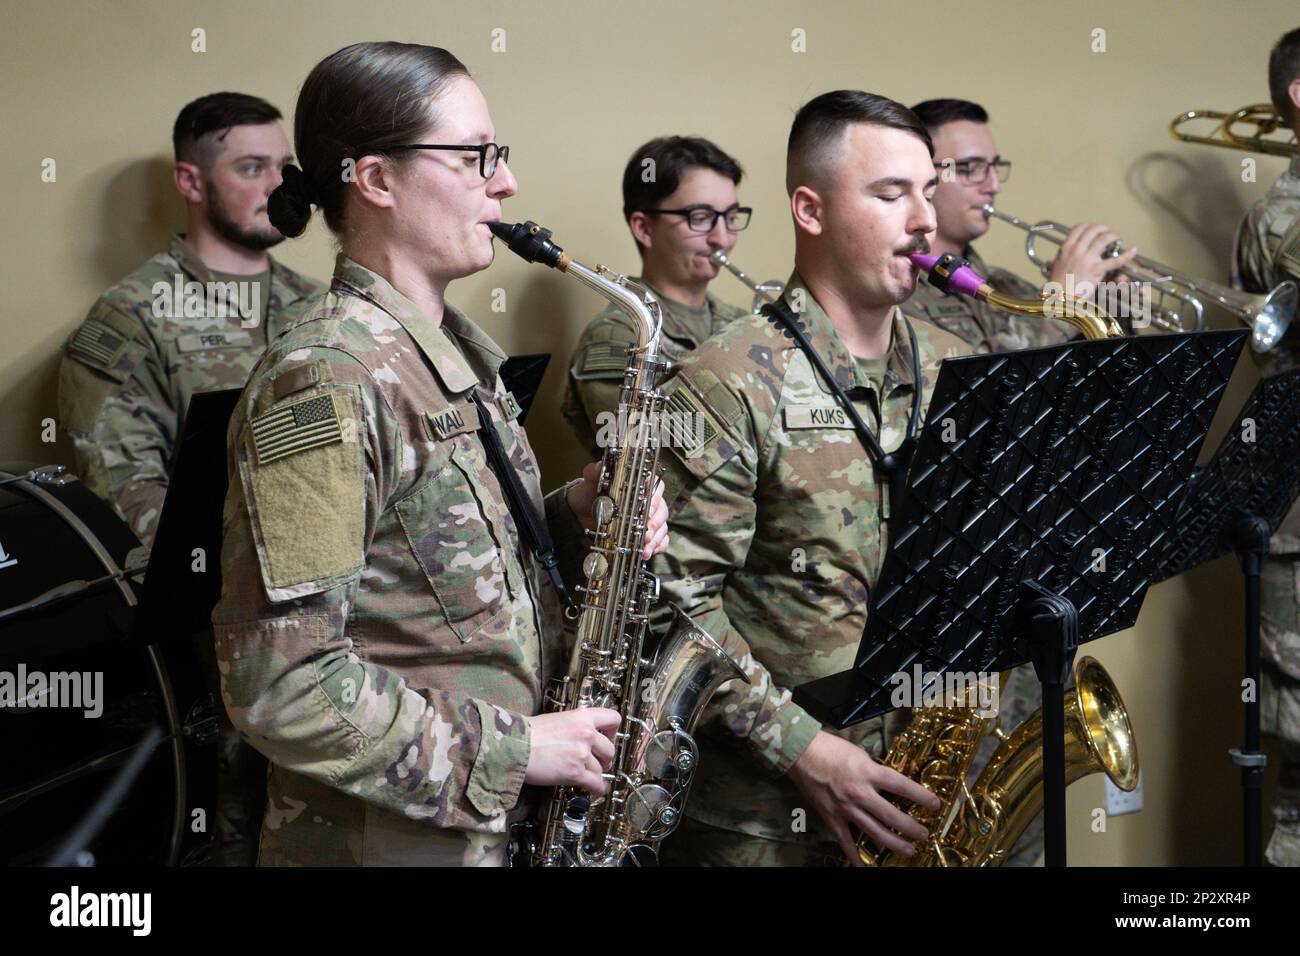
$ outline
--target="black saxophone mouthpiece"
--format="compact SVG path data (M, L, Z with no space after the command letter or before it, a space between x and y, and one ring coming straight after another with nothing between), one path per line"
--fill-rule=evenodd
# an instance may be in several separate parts
M544 228L531 220L523 223L511 224L500 222L488 222L489 229L513 251L527 262L537 262L550 267L561 267L567 264L567 259L562 248L551 242L551 230Z

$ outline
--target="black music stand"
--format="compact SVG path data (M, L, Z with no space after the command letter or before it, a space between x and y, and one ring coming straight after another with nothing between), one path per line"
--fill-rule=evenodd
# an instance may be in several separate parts
M1236 553L1245 584L1245 669L1255 691L1245 708L1245 746L1230 750L1231 760L1242 769L1244 865L1262 865L1262 790L1267 758L1261 747L1259 696L1261 673L1260 636L1260 576L1272 532L1276 531L1300 493L1300 368L1260 381L1211 460L1196 470L1173 524L1167 531L1168 547L1157 566L1157 582L1212 561L1230 551Z
M1032 659L1043 690L1044 806L1047 865L1065 865L1064 690L1078 645L1133 625L1155 567L1157 535L1172 522L1222 393L1248 333L1223 331L1078 342L1038 349L944 361L890 534L891 543L870 598L868 621L853 669L796 687L794 700L823 722L842 728L890 710L893 677L920 664L930 690L947 670L999 672Z

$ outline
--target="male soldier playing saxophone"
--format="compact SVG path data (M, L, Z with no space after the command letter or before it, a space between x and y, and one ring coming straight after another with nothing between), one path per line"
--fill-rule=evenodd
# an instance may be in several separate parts
M1277 736L1282 749L1274 808L1275 828L1266 850L1267 861L1278 866L1300 866L1300 506L1295 505L1271 541L1271 552L1262 569L1261 643L1264 659L1261 694L1262 731ZM1292 157L1288 169L1272 186L1265 197L1251 208L1238 230L1233 266L1233 284L1250 292L1267 292L1286 278L1300 282L1300 157ZM1269 63L1269 88L1274 108L1294 132L1300 132L1300 28L1281 36L1272 50ZM1277 348L1269 353L1264 375L1275 375L1300 365L1300 331L1294 322Z
M847 855L856 862L855 831L864 831L883 846L906 855L926 831L885 799L885 791L937 807L930 791L872 760L885 748L884 721L878 718L843 731L828 731L790 699L792 687L851 666L863 631L868 594L885 553L887 504L880 475L858 434L838 423L835 400L802 351L761 315L738 319L687 357L668 384L668 411L694 423L663 454L671 530L670 549L653 564L664 590L727 648L753 682L723 684L702 721L700 775L686 809L685 831L666 844L667 862L719 865L818 865ZM795 117L788 143L787 183L795 229L795 268L782 296L808 331L810 341L888 452L900 446L918 387L923 414L941 359L971 352L958 338L923 322L914 322L916 365L907 322L897 307L914 289L917 271L905 254L926 249L936 224L930 197L937 182L929 136L915 115L893 100L860 91L835 91L812 99Z
M1010 171L1010 161L1001 158L988 128L988 113L976 103L958 99L933 99L911 107L931 134L935 147L936 167L942 171L934 199L938 227L931 251L962 256L1000 292L1018 298L1038 299L1040 288L1009 271L985 263L970 244L988 231L988 216L981 210L984 204L994 204ZM1055 320L1018 317L970 297L942 293L922 275L912 296L901 308L910 317L926 319L961 338L981 354L1058 344L1078 334L1069 326ZM1094 285L1137 255L1132 248L1115 258L1105 259L1102 254L1119 237L1105 225L1088 223L1071 228L1052 266L1048 280L1065 285L1071 275L1076 286L1086 282Z
M709 141L698 137L671 136L653 139L635 151L625 167L623 178L624 215L642 260L642 275L637 280L653 290L664 312L660 354L674 363L746 311L719 301L706 290L720 268L710 257L716 250L731 251L739 232L748 226L751 210L738 204L737 187L744 174L738 162ZM627 350L637 339L622 311L610 305L588 325L574 350L563 412L589 453L598 457L615 434L613 419L624 375Z

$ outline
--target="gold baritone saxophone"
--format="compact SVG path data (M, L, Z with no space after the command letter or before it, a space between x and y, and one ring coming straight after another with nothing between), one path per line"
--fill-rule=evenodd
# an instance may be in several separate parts
M675 605L671 606L673 623L652 658L645 656L649 613L659 597L659 580L647 570L642 554L653 484L656 477L664 397L657 384L668 363L658 357L662 312L651 292L600 265L591 270L550 241L551 232L529 221L520 224L489 223L492 232L524 260L547 265L583 282L624 311L639 332L637 345L629 349L617 418L620 437L604 450L603 472L594 507L594 543L583 564L584 583L571 662L566 676L554 682L546 697L547 713L590 707L609 707L621 713L606 795L596 797L574 787L557 787L550 794L535 826L516 837L512 860L521 866L643 866L657 863L659 843L678 826L700 756L692 735L699 715L720 684L733 679L749 680L726 652Z

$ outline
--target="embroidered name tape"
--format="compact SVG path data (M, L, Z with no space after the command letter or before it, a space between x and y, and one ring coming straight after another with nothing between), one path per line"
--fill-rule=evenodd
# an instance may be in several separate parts
M791 405L784 408L784 420L786 429L836 428L853 429L852 422L840 406L801 406Z
M479 430L480 420L476 407L470 402L465 402L437 412L426 412L424 418L426 426L432 439L441 441L460 434Z
M246 348L251 347L253 343L251 334L245 331L196 333L180 335L175 339L178 350L184 353L219 348Z
M326 394L307 399L254 417L251 422L253 444L258 464L263 465L306 450L343 441L340 420L332 395Z

